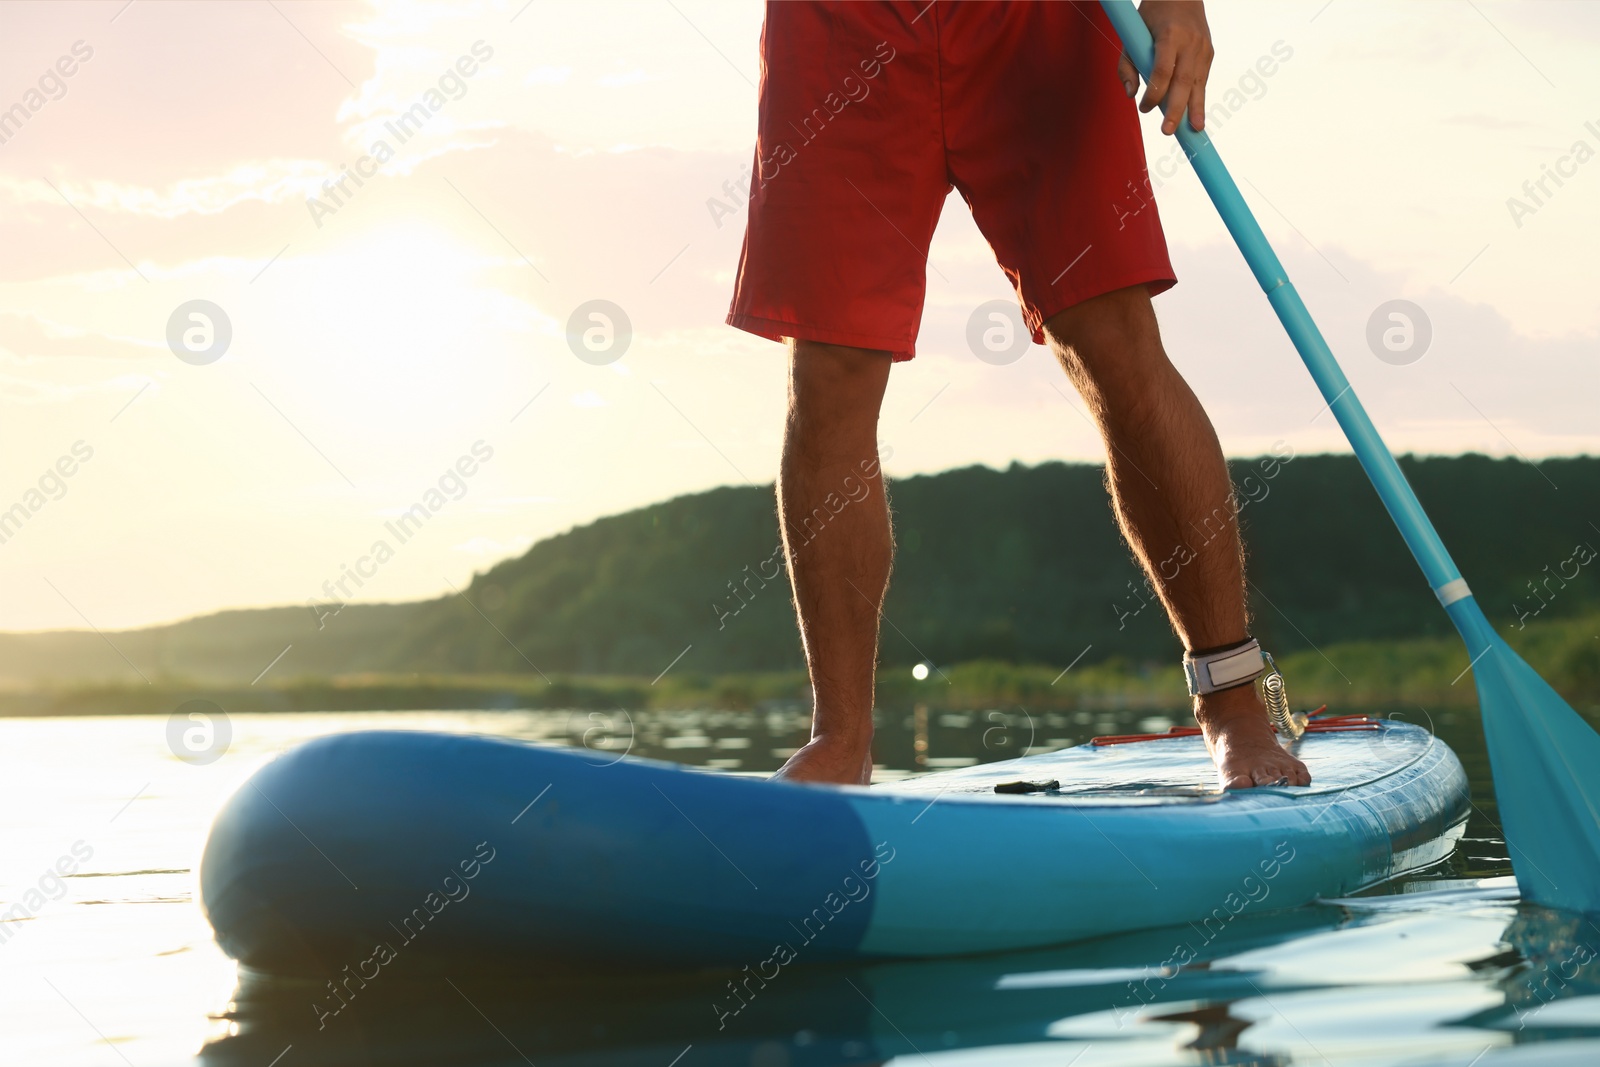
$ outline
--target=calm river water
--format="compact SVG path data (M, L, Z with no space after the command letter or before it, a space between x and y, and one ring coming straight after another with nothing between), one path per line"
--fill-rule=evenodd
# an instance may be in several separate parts
M724 1031L709 1006L721 995L722 976L603 976L577 981L526 971L409 980L399 972L336 1029L317 1031L310 984L243 974L216 948L194 900L194 868L212 812L262 762L300 741L323 733L381 727L483 732L655 756L737 774L771 771L804 736L804 717L791 710L610 715L581 712L410 712L232 716L226 751L202 766L177 759L169 747L167 717L0 720L0 912L0 1063L78 1067L307 1067L314 1064L617 1064L663 1067L897 1064L1092 1067L1132 1064L1496 1065L1600 1064L1600 922L1519 905L1499 831L1476 714L1429 716L1416 708L1395 713L1430 726L1458 751L1473 782L1476 807L1455 855L1439 869L1358 898L1236 921L1189 965L1165 968L1186 930L1155 930L1053 950L976 958L787 971ZM883 717L880 778L1079 743L1094 734L1165 728L1171 720L1145 714L933 714Z

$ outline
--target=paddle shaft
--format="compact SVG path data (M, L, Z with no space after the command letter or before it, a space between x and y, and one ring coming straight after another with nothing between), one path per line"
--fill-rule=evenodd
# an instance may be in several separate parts
M1459 571L1392 454L1379 435L1208 136L1180 120L1176 136L1200 180L1346 436L1362 466L1441 603L1448 609L1472 597ZM1131 0L1101 0L1102 7L1122 40L1126 52L1147 80L1154 62L1152 37ZM1482 615L1464 604L1448 613L1472 646L1484 639L1475 618Z

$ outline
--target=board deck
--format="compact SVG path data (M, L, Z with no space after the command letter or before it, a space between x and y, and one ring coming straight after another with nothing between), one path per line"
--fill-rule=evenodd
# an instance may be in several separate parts
M1200 736L1182 736L1100 747L1087 744L1010 760L936 772L872 787L885 794L938 795L968 799L991 797L998 802L1084 802L1175 804L1206 802L1227 795L1218 782L1216 770ZM1287 748L1305 763L1313 778L1310 787L1258 787L1257 793L1301 798L1331 794L1366 785L1393 774L1423 758L1434 739L1422 731L1398 732L1380 727L1376 730L1307 735ZM1060 782L1060 790L1012 795L994 794L994 785L1014 781L1053 781Z

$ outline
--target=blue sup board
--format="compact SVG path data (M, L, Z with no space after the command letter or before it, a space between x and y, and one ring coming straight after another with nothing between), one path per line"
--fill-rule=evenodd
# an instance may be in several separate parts
M1460 834L1469 804L1465 773L1450 748L1416 725L1380 721L1367 730L1308 734L1292 747L1314 774L1313 786L1221 792L1200 737L1175 737L1103 747L1088 745L866 788L800 786L483 736L394 731L339 734L304 744L263 767L224 805L211 831L201 865L201 900L222 948L247 965L270 971L350 967L364 976L400 957L557 966L784 966L791 962L930 956L1033 947L1176 923L1223 924L1239 912L1283 909L1353 892L1444 859Z

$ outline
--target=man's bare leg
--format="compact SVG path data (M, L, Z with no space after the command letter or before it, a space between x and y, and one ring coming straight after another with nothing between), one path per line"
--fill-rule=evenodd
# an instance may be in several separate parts
M892 562L892 538L877 449L877 422L892 360L888 352L796 341L790 352L789 404L778 488L779 519L814 699L812 737L776 774L794 780L865 784L871 779L872 712L880 610Z
M1148 292L1142 285L1097 297L1055 315L1044 326L1057 357L1088 405L1106 442L1108 482L1119 525L1160 598L1176 631L1188 650L1210 648L1243 640L1248 634L1242 551L1229 476L1215 431L1199 402L1165 354ZM1194 699L1194 711L1225 786L1238 788L1286 779L1293 785L1310 784L1308 769L1279 745L1254 686L1243 686Z

